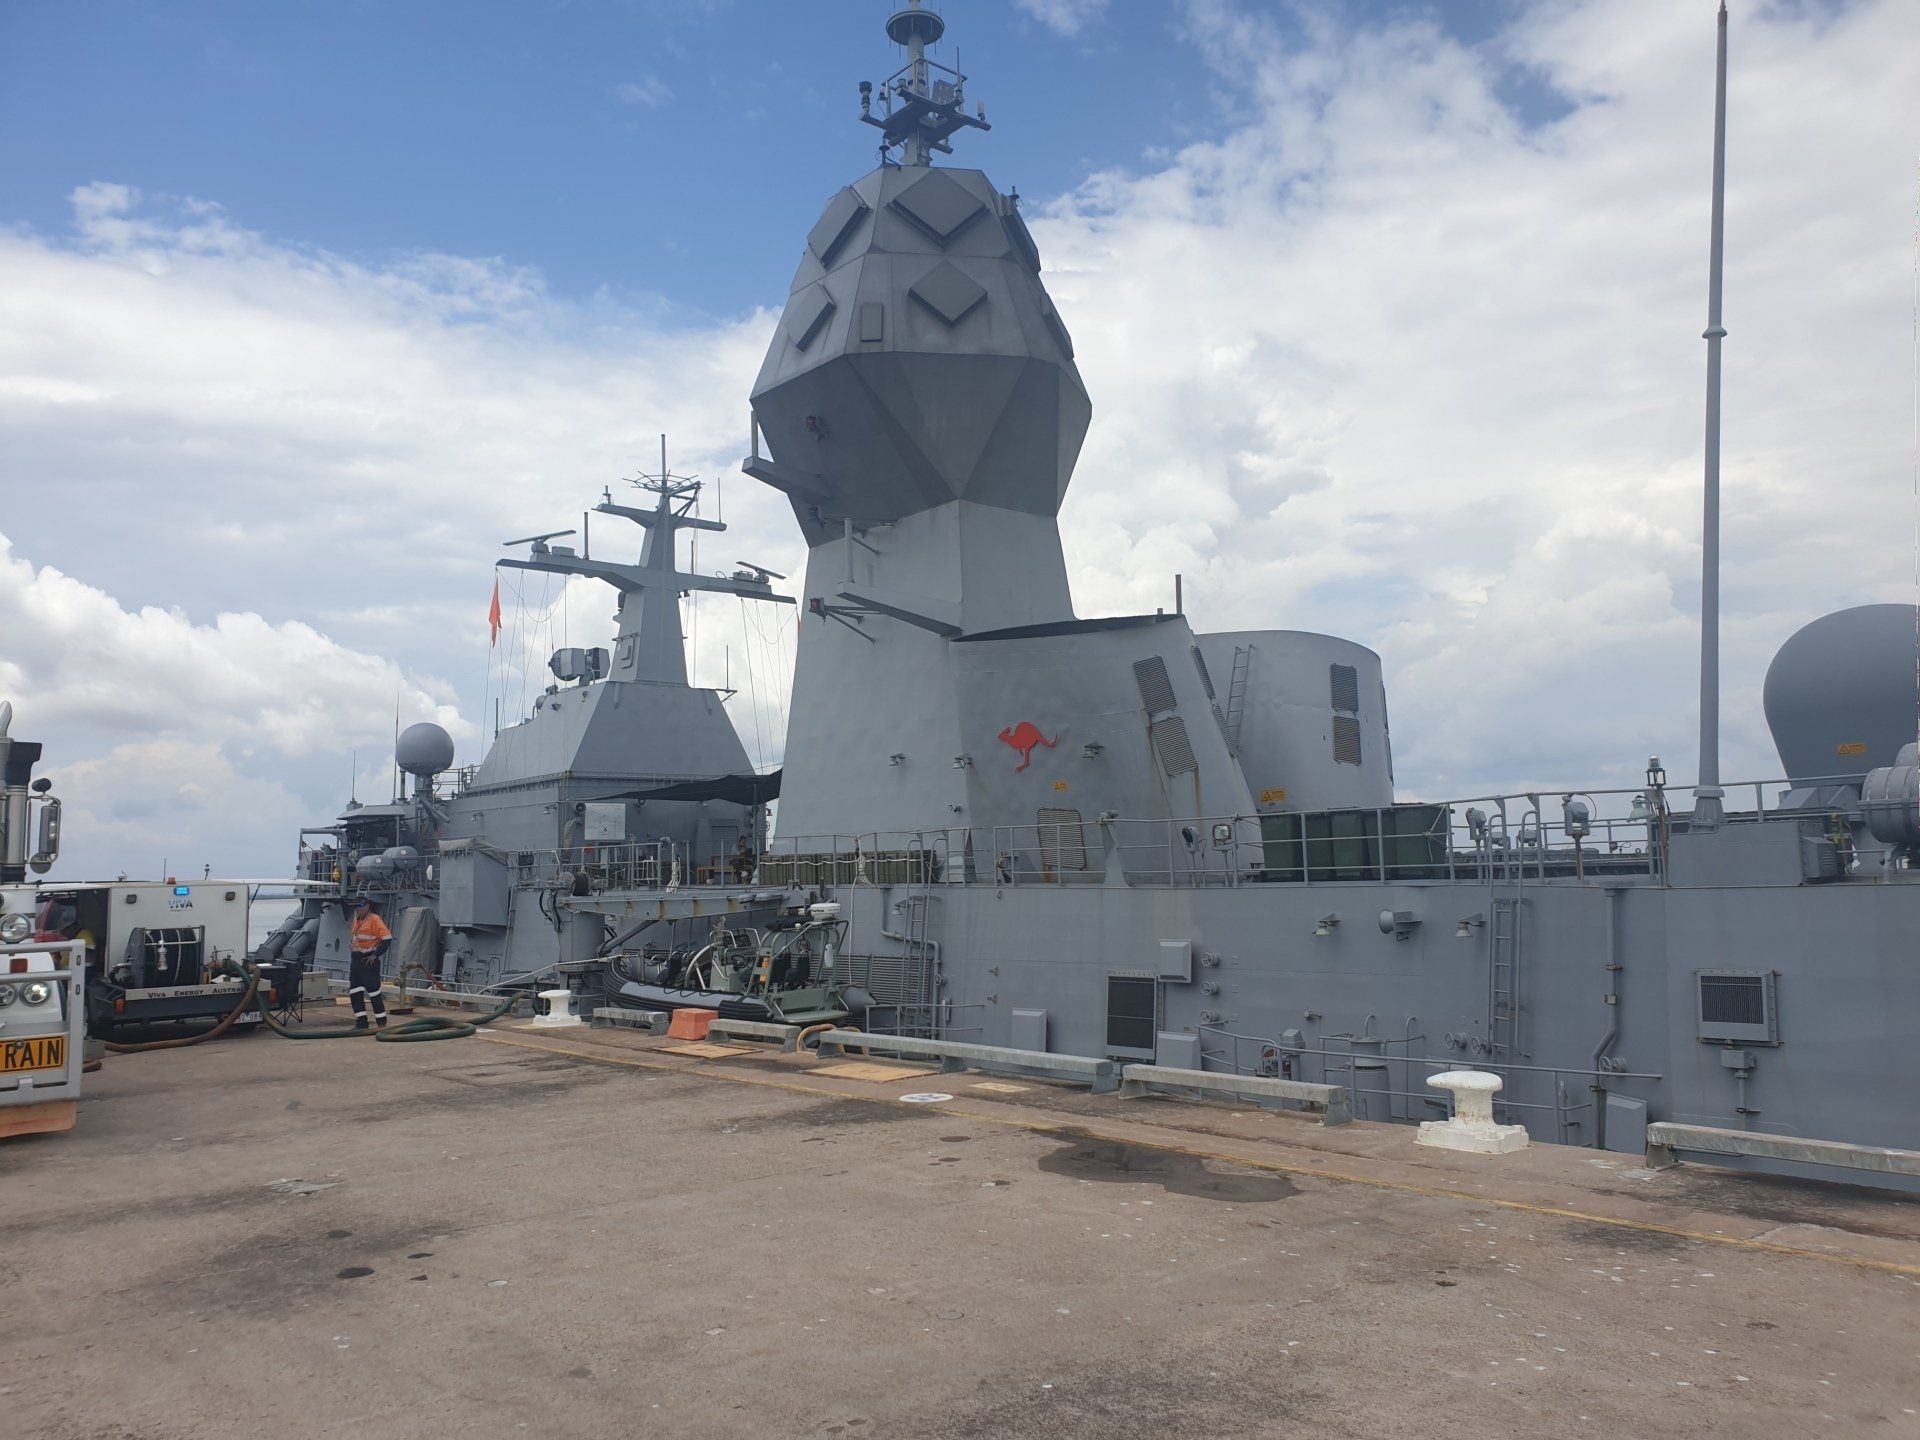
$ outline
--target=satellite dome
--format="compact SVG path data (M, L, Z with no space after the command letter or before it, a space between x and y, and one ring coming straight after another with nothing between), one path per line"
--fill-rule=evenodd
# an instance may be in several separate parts
M454 743L445 728L430 722L421 722L410 726L401 733L396 744L396 761L401 770L414 776L429 777L451 767L454 757Z
M1914 741L1920 721L1920 701L1916 692L1916 662L1920 660L1919 615L1911 604L1875 604L1838 611L1815 619L1787 638L1770 665L1764 681L1763 702L1767 722L1786 773L1797 784L1842 777L1860 777L1871 769L1894 764L1901 747Z

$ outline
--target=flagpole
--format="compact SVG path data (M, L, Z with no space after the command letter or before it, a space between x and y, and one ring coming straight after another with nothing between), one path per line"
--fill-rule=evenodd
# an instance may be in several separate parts
M1714 137L1710 239L1709 317L1703 336L1708 343L1703 512L1699 767L1691 825L1698 829L1716 829L1724 820L1719 759L1720 483L1722 342L1727 332L1722 323L1727 47L1728 14L1723 0L1718 11Z

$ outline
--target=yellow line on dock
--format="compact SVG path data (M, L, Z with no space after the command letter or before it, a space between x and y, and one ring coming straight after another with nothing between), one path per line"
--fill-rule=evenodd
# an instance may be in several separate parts
M1072 1139L1114 1141L1203 1160L1234 1164L1267 1172L1367 1187L1389 1192L1489 1206L1505 1210L1593 1224L1920 1278L1920 1265L1836 1253L1521 1200L1498 1198L1461 1190L1336 1171L1154 1138L1106 1133L1077 1124L1024 1119L942 1104L935 1113L962 1117L987 1124ZM513 1038L500 1032L482 1031L481 1038L516 1047L670 1074L684 1074L822 1098L898 1104L892 1096L859 1094L695 1064L669 1064L609 1053Z

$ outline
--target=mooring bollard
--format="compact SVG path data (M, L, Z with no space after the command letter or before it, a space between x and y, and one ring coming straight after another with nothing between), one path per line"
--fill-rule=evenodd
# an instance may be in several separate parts
M1428 1086L1451 1092L1455 1111L1449 1120L1421 1122L1415 1143L1468 1153L1489 1154L1506 1153L1526 1148L1529 1142L1524 1126L1496 1124L1492 1097L1504 1086L1502 1076L1487 1072L1465 1070L1442 1072L1427 1079Z

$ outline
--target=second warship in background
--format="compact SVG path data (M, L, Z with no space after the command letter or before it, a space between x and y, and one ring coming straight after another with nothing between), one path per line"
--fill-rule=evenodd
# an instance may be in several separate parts
M965 77L930 58L945 22L915 2L885 22L906 63L859 104L882 138L880 167L834 194L813 227L753 394L755 445L743 469L787 498L810 550L777 827L747 880L723 862L772 786L750 775L713 692L686 688L676 638L624 610L613 667L556 657L563 681L450 793L429 783L451 749L403 736L402 766L421 778L413 798L345 816L327 843L359 850L342 890L373 889L421 920L398 946L443 983L470 988L560 963L586 1004L711 1004L737 1012L856 1010L869 1029L1345 1084L1360 1118L1418 1120L1440 1112L1425 1078L1466 1064L1504 1077L1500 1115L1542 1140L1638 1152L1658 1118L1879 1146L1919 1147L1920 1015L1920 808L1913 606L1872 605L1815 620L1784 645L1767 676L1765 707L1788 778L1734 787L1718 784L1716 619L1720 188L1716 164L1702 783L1673 784L1655 759L1633 789L1397 802L1380 659L1351 640L1283 629L1207 633L1182 613L1076 618L1056 521L1092 411L1019 203L975 170L934 166L958 132L987 126L966 108ZM647 590L648 567L670 566L671 505L663 492L638 571L544 551L525 564L606 578L644 608L677 589L717 587L683 573ZM316 900L307 915L327 964L343 959L336 910ZM799 961L755 967L782 929L818 935ZM767 599L763 578L724 583Z

